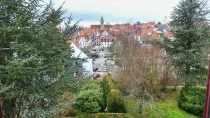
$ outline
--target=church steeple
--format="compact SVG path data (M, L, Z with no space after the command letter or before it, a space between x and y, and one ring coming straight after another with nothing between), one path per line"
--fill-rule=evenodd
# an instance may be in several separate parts
M102 15L100 22L100 26L102 27L100 27L103 32L104 28L104 20Z

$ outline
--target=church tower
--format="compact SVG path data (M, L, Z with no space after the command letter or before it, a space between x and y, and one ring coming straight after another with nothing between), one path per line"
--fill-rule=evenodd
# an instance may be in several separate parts
M102 16L100 22L100 27L103 32L104 29L104 20Z

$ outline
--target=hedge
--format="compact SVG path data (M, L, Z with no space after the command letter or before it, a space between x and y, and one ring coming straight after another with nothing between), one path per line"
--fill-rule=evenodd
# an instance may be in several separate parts
M182 88L182 89L180 93L180 98L178 102L179 107L188 112L189 113L199 116L203 116L204 105L205 101L205 89L193 87L186 87Z
M122 95L119 89L114 82L111 77L112 76L106 75L103 80L102 83L103 92L103 96L105 101L105 103L107 107L107 111L113 113L126 113L126 107L124 102L123 99Z
M127 114L121 113L97 113L95 114L90 114L79 116L73 117L76 118L133 118L133 117Z
M102 107L104 106L104 103L102 89L99 82L97 81L92 81L82 89L77 96L75 100L75 114L78 115L88 114L93 113L97 113L102 111Z

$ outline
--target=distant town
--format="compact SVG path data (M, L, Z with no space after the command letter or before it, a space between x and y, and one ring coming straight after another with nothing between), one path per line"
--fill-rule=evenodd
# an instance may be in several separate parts
M128 34L133 35L133 37L140 43L144 43L142 42L149 39L156 40L160 39L160 36L164 36L172 40L175 38L171 32L171 28L168 23L164 24L163 24L159 22L158 23L154 22L142 23L138 22L134 24L130 24L128 23L124 24L106 25L104 23L104 19L105 18L101 17L100 22L101 23L96 25L94 24L89 26L91 27L79 27L79 29L78 29L67 43L73 42L80 48L87 48L88 46L92 46L97 48L100 47L110 47L118 35L123 34Z
M115 61L112 56L111 56L112 58L106 58L107 55L111 55L111 54L110 49L113 46L117 45L118 40L121 40L116 38L120 35L128 35L132 37L135 41L143 45L150 45L148 42L151 40L160 40L161 37L166 37L172 40L176 39L175 38L171 32L171 28L168 23L163 24L159 22L151 22L143 23L137 22L134 24L127 23L123 24L116 24L114 25L104 24L105 20L102 16L100 20L99 18L99 24L93 24L89 26L91 27L79 27L72 37L67 41L67 45L71 45L75 51L74 56L76 57L80 56L79 57L87 60L87 61L83 63L83 74L91 76L96 74L97 71L98 76L104 77L103 76L108 72L112 74L112 75L116 75L116 72L120 70L120 68L115 65ZM89 56L90 58L87 57Z

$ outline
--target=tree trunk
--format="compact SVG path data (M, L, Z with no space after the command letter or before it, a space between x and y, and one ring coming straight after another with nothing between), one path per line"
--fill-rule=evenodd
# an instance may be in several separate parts
M186 70L186 74L185 72L186 78L184 78L185 80L185 86L190 86L191 85L191 81L189 80L190 78L189 79L190 75L190 66L187 65Z

